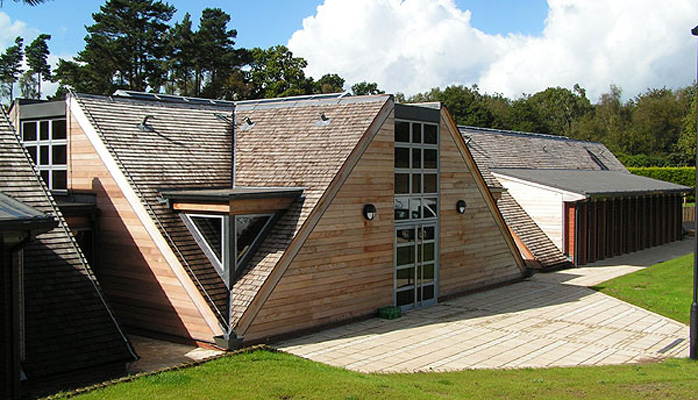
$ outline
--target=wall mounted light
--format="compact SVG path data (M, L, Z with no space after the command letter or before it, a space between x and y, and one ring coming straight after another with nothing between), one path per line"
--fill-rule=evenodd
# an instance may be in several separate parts
M363 211L363 215L365 219L370 221L375 219L377 212L375 205L369 203L364 206Z
M466 209L466 204L465 200L460 200L457 202L456 209L459 214L464 214L464 213Z

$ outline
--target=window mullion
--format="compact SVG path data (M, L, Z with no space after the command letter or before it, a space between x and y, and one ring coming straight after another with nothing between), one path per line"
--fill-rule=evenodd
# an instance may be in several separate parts
M235 220L235 216L224 216L223 243L224 243L223 250L223 266L224 276L223 278L229 290L232 286L235 267L235 254L236 245Z

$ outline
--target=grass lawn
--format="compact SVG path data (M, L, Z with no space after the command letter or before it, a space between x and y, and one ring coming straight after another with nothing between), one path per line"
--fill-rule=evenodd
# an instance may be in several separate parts
M687 324L689 323L690 309L692 294L693 253L670 261L654 265L647 268L603 283L593 288L609 295L646 309Z
M687 360L672 359L660 364L566 368L504 370L475 370L441 373L396 374L363 374L321 364L287 354L261 350L228 356L194 367L145 377L94 391L78 397L80 399L358 399L547 399L669 399L698 399L698 363Z

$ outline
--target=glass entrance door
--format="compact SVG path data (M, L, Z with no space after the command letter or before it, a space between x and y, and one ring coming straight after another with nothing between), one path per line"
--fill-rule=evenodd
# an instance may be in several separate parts
M396 227L395 244L396 251L395 258L395 304L403 309L407 309L429 305L436 302L437 284L437 252L436 223L429 224L405 225Z

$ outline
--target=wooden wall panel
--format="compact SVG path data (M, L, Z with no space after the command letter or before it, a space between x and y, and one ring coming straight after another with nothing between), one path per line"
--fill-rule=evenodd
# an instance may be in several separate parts
M588 228L589 226L588 232L589 236L588 241L588 253L587 260L590 264L594 262L599 258L598 249L598 244L600 236L598 220L598 214L599 204L596 200L589 202L588 207Z
M563 250L563 219L564 207L562 206L564 195L532 185L528 185L518 181L507 179L503 177L499 177L498 179L514 198L524 209L559 249Z
M165 260L99 157L77 122L73 118L69 122L69 188L73 190L90 191L97 194L97 205L100 211L98 224L100 228L96 259L93 268L108 299L121 323L128 329L140 332L177 337L187 341L213 342L213 333Z
M386 122L357 165L256 317L245 337L245 341L259 341L294 330L304 330L356 317L375 314L379 306L393 305L394 245L394 160L394 121L391 116ZM490 285L522 277L516 261L489 209L449 130L442 122L441 131L439 249L439 298ZM362 206L369 202L377 205L378 219L369 223L362 218ZM467 210L464 216L456 213L456 202L461 199L467 200Z
M440 277L439 296L443 297L514 279L521 277L521 272L518 268L514 256L505 241L504 237L486 203L486 194L481 193L476 184L474 175L468 167L449 129L442 123L440 134L441 145L440 184L441 197L440 214ZM456 202L461 199L467 202L466 212L461 215L456 212Z
M344 184L256 317L245 336L245 341L258 341L281 334L311 328L365 315L375 314L379 307L393 304L393 211L394 183L393 168L394 146L394 120L391 116L384 124ZM373 203L377 209L377 218L373 221L366 221L361 214L365 203Z

